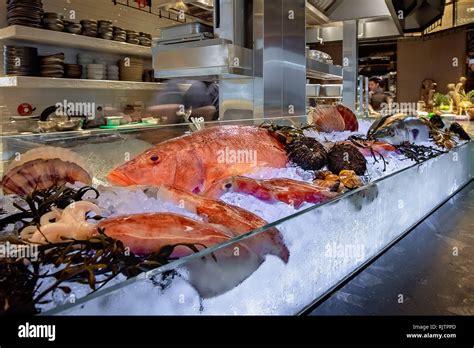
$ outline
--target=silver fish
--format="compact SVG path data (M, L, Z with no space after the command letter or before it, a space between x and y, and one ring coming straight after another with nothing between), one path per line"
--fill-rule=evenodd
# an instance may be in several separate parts
M430 128L424 121L414 116L398 115L384 117L376 122L370 127L367 135L368 139L386 142L393 145L398 145L404 142L417 143L430 141Z

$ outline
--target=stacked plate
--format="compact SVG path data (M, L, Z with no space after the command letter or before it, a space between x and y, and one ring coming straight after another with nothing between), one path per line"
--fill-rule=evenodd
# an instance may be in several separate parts
M57 13L47 12L48 13L44 13L42 23L43 21L43 27L46 29L57 31L63 31L64 29L64 21L63 23L64 16L61 14Z
M125 42L127 39L127 35L125 30L119 27L113 27L113 40L116 41L121 42Z
M150 47L152 46L152 38L151 34L147 34L147 33L140 32L140 34L138 38L139 42L140 45Z
M139 43L138 35L140 35L136 32L131 30L127 30L126 33L127 38L126 41L127 43L134 44L138 45Z
M96 20L89 19L87 20L81 20L82 30L82 35L93 37L97 37L98 31L98 24Z
M4 70L6 75L32 76L37 75L38 69L38 57L37 48L31 47L9 46L5 45L3 50L4 60Z
M7 21L8 25L20 25L32 27L41 28L41 23L43 12L43 6L41 0L7 0Z
M76 64L64 64L65 77L67 78L80 79L82 75L82 65Z
M60 53L52 55L46 56L41 57L40 64L40 75L44 77L49 77L60 78L64 76L64 57L65 59L64 53Z
M71 21L65 21L65 20L63 21L65 28L64 30L69 33L76 34L81 34L82 30L82 25L78 23L75 23Z
M144 63L142 59L132 58L127 58L119 60L120 74L120 80L125 81L138 81L136 82L142 81L142 75L144 68Z
M113 37L113 30L112 21L106 20L101 20L97 23L99 23L98 31L98 35L99 37L104 39L111 40Z
M99 80L103 80L105 77L105 72L104 65L102 64L91 64L87 65L87 77L88 79Z
M88 65L93 63L93 57L87 54L78 54L77 57L77 61L82 67L82 77L83 79L87 78L87 67Z
M119 80L119 67L116 65L107 65L107 79L110 80Z

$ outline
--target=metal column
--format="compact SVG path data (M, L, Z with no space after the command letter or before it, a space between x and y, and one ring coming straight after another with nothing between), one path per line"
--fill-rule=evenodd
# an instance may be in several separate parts
M265 117L275 117L305 115L306 63L305 52L305 0L264 0L263 5L263 38L254 38L254 42L263 41L263 101ZM261 56L256 49L256 57Z
M344 68L343 79L343 103L352 110L356 109L355 107L357 95L358 64L358 20L350 20L348 21L344 21L343 28L343 64Z

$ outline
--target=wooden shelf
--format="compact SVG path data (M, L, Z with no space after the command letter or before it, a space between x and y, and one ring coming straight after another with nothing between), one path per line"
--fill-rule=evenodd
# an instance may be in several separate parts
M21 41L27 43L50 45L62 47L69 47L107 53L119 54L125 56L127 55L151 59L152 55L150 47L143 46L91 37L68 33L36 28L15 25L0 29L0 41Z
M152 82L134 82L122 81L100 80L76 79L59 78L39 77L13 76L8 76L4 77L0 77L0 88L38 88L85 89L102 89L125 90L159 90L164 84Z

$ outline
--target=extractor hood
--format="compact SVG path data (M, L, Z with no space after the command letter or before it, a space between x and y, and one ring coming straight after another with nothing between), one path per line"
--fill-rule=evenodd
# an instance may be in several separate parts
M214 2L218 0L183 0L179 1L175 0L153 0L153 6L176 14L183 13L190 18L209 25L212 25L213 19ZM306 11L307 25L312 26L324 24L328 23L330 20L328 14L331 11L341 3L341 0L306 0Z
M403 32L406 33L421 32L428 28L433 24L442 19L444 12L446 0L386 0L387 5L393 17Z
M336 4L337 0L306 0L306 22L307 26L314 26L318 25L327 24L330 20L328 16L328 11Z
M168 11L177 15L183 14L187 17L208 25L212 26L213 22L214 0L183 0L179 1L161 0L154 0L152 3L153 8L158 7L156 8L162 9Z

